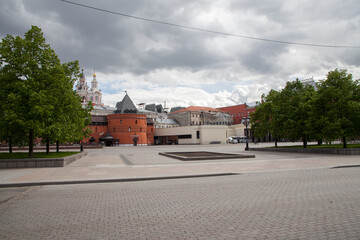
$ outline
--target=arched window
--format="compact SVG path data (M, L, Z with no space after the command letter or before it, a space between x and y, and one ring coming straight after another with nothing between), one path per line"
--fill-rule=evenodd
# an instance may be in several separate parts
M135 120L135 124L139 123L137 122L139 121Z

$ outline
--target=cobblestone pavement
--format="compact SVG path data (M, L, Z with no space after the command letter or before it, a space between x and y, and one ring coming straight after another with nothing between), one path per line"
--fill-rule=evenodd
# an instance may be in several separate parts
M296 170L244 174L232 176L117 183L31 187L0 205L0 239L360 239L360 168Z
M330 168L335 166L356 165L360 165L360 157L355 155L349 155L345 156L335 155L299 153L259 152L251 152L244 151L244 144L212 144L210 145L180 145L158 146L118 147L111 147L100 149L88 149L88 155L62 168L43 168L21 169L0 169L0 187L8 186L24 186L28 183L71 182L75 183L78 181L88 181L143 178L155 178L179 176L187 176L217 174L258 172L301 169ZM247 158L212 160L190 161L182 161L159 155L160 152L171 152L174 151L206 151L223 153L242 154L255 154L256 158ZM269 146L269 143L262 143L254 146Z

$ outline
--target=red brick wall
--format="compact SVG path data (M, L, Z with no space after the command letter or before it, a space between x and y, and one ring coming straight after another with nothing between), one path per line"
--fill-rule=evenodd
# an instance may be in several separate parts
M154 143L154 126L152 125L148 125L147 128L147 144L149 145L153 145Z
M221 111L231 113L233 117L233 124L237 124L241 123L241 119L246 116L245 109L247 107L246 104L240 104L242 105L238 105L232 106L219 108Z
M226 112L227 112L233 115L233 124L237 124L241 123L242 117L246 117L250 116L250 112L254 112L256 108L246 109L248 106L245 104L240 104L242 105L238 105L232 106L219 108L221 111Z
M100 143L100 138L107 133L108 127L103 125L92 125L90 126L89 126L92 131L92 132L89 138L84 139L83 143L89 143L89 139L92 137L94 137L96 141L94 142L96 143Z
M91 136L83 140L84 143L90 143L89 140L92 136L96 139L95 143L100 143L100 138L106 134L108 130L113 138L119 140L118 144L134 144L134 138L138 138L137 144L146 144L150 145L154 144L154 126L151 125L147 126L147 120L145 115L133 114L112 114L106 116L108 122L108 126L102 125L93 125L89 126L92 131Z
M145 115L133 114L114 114L110 115L107 115L108 125L108 130L114 139L118 139L120 144L134 144L133 138L138 138L137 144L147 144L147 123Z

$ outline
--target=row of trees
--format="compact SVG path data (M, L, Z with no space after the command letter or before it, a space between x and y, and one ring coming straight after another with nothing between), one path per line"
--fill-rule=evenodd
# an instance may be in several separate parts
M263 100L251 117L251 122L254 133L257 138L262 138L270 133L274 139L276 147L279 139L297 140L301 139L305 149L309 140L317 140L320 144L324 141L332 141L338 139L342 139L344 149L348 140L360 136L360 91L359 80L354 81L351 74L347 73L347 70L340 70L336 69L328 73L326 80L321 81L317 84L316 89L313 86L304 84L298 80L287 83L285 88L280 91L271 90L267 96L263 95Z
M61 64L59 58L46 42L41 29L33 25L30 30L25 34L24 38L17 36L7 35L0 44L0 142L5 141L9 144L9 151L12 152L12 146L16 145L20 146L25 145L29 145L29 156L33 157L33 147L35 139L40 139L47 143L47 153L49 153L49 143L55 143L72 142L82 140L89 130L87 127L90 123L91 119L90 112L93 106L89 105L86 109L82 107L80 98L73 89L74 84L79 74L79 65L77 61Z

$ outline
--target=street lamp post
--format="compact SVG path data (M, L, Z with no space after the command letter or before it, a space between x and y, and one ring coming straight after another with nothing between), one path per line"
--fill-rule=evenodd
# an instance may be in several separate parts
M243 117L242 119L242 123L245 125L246 129L246 145L245 150L247 151L249 150L248 139L248 126L250 122L250 117Z

